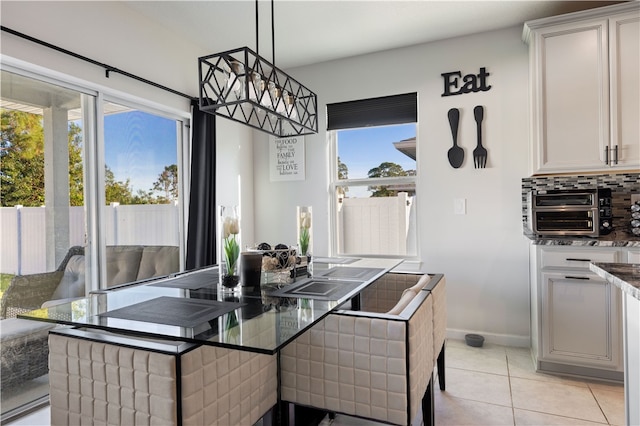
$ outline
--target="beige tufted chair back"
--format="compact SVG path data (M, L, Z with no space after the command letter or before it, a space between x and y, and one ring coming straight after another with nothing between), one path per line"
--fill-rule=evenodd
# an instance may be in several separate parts
M362 292L361 311L343 310L334 312L283 349L280 362L282 401L399 425L409 425L426 407L429 412L424 414L425 424L430 422L432 400L428 390L434 367L433 322L433 298L430 291L422 290L432 278L427 275L387 274Z

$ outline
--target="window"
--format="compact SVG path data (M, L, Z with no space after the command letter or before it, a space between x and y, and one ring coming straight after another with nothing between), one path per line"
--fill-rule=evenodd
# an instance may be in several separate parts
M105 216L107 227L105 238L107 246L118 245L163 245L180 246L179 225L179 190L178 155L180 122L175 120L116 103L106 102L104 106L104 149L105 165L104 169L105 201L108 206Z
M416 158L416 93L405 95L328 105L328 118L333 157L331 180L333 229L332 236L332 252L341 255L417 257L417 243L416 220L417 215L416 184L418 173Z

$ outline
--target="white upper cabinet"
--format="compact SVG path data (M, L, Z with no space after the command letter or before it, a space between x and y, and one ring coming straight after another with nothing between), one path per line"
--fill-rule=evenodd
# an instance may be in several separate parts
M610 102L611 138L611 145L618 148L618 165L631 168L637 168L640 161L640 12L636 11L611 17L608 22L609 28L610 79L611 95ZM614 167L615 165L615 150L614 152Z
M636 169L640 166L640 4L634 2L527 22L522 37L530 46L530 93L532 174L592 171L604 171Z

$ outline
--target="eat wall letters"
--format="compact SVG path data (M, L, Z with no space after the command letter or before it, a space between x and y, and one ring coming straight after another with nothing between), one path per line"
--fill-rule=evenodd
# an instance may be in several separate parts
M487 84L487 77L491 74L487 72L485 67L481 67L478 74L469 74L462 76L461 71L458 71L443 73L441 75L444 81L444 91L441 96L443 97L463 94L472 92L487 91L492 87ZM463 82L459 82L461 78Z

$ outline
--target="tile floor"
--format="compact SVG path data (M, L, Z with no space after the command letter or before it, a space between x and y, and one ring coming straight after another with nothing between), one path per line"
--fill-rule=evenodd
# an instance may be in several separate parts
M482 348L469 347L462 341L448 340L446 354L446 391L441 392L437 386L435 390L436 426L456 425L615 425L625 425L624 413L623 386L619 385L534 373L529 349L506 347L486 343ZM44 426L49 424L49 410L47 408L15 421L10 425ZM376 426L381 424L343 416L337 416L332 426ZM330 425L326 419L321 425Z

